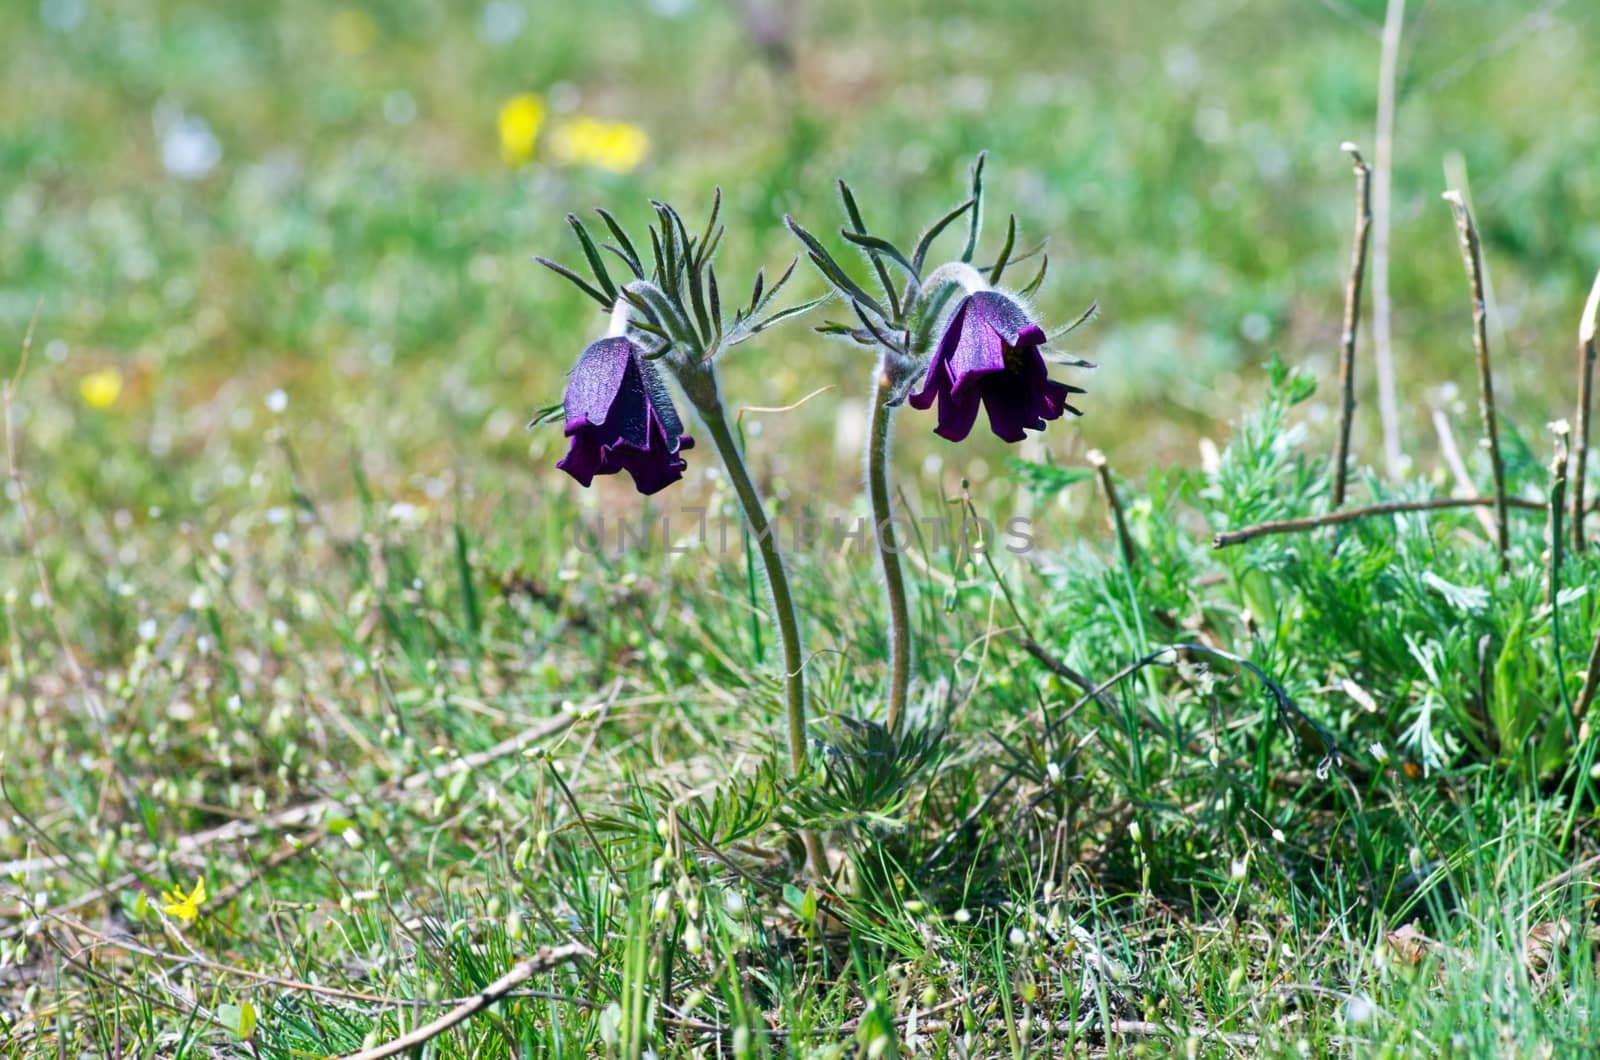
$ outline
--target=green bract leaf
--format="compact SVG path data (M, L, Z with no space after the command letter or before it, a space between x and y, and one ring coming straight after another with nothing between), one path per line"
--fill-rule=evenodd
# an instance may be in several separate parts
M913 280L921 280L918 272L912 264L899 250L886 240L871 235L851 232L841 228L840 233L846 240L867 250L872 257L875 263L881 264L878 260L878 254L886 257L903 268ZM893 287L886 284L890 297L894 297Z
M732 344L736 345L752 336L773 326L782 321L804 313L828 301L832 295L823 295L814 299L780 310L765 318L751 324L745 329L745 333L734 339Z
M868 232L852 191L846 181L839 179L838 185L847 215L856 233L864 236ZM871 260L885 294L896 317L900 315L901 310L895 287L888 269L876 255L872 255ZM899 256L897 249L894 253Z
M810 258L827 281L845 297L865 304L880 316L888 316L884 307L857 285L814 236L797 223L792 217L786 215L783 222L806 247Z
M597 208L596 212L602 219L619 244L619 248L612 248L625 262L638 280L646 278L642 262L633 244L620 224L610 212L602 208Z
M1032 281L1019 292L1023 298L1031 298L1041 286L1047 273L1049 262L1048 254L1044 254L1038 271Z
M976 200L971 198L947 213L932 225L919 240L911 259L913 267L920 275L933 241L948 227L968 211L976 207Z
M608 300L605 295L569 268L551 260L540 256L535 256L534 260L555 272L572 283L584 293L598 302L605 308L609 310L614 303L614 299Z
M987 155L987 151L980 151L972 168L970 197L973 204L968 237L961 260L970 264L975 253L982 223L982 197L983 191L982 174Z
M595 279L601 289L614 304L616 297L616 288L605 268L599 249L583 224L576 214L569 213L565 219L578 238Z
M563 419L564 405L557 403L539 408L527 424L525 429L530 429Z
M989 272L989 284L994 285L999 283L1006 267L1015 244L1016 228L1016 219L1015 214L1010 214L1008 221L1007 234L1001 250Z

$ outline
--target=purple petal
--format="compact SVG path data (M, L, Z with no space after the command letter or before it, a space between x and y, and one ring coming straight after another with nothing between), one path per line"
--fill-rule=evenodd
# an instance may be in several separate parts
M967 309L975 296L969 296L960 318L952 321L952 330L959 326L959 334L954 350L948 357L948 368L954 391L966 391L979 377L1005 370L1005 344L1000 333L988 325L978 313Z
M976 388L970 388L966 391L952 390L939 396L938 423L935 429L936 434L952 442L960 442L968 436L975 422L980 402L980 391Z
M980 388L983 404L988 415L991 430L1004 441L1015 443L1024 440L1026 428L1043 428L1043 421L1036 415L1033 395L1021 373L1007 372L995 374L985 378Z
M1006 345L1014 347L1043 345L1047 338L1043 330L1031 320L1023 306L1010 296L998 291L989 290L974 293L969 298L974 314L1003 339Z
M633 345L624 337L601 339L585 349L571 373L564 398L567 435L582 427L602 425L609 416L636 355Z
M964 301L956 310L947 326L934 355L930 360L921 391L908 396L908 402L916 409L925 410L931 407L936 396L949 393L951 388L951 378L946 364L959 343L962 325L966 312L966 305Z
M592 431L581 430L571 436L568 454L555 465L565 471L586 488L590 486L595 475L602 472L606 452Z

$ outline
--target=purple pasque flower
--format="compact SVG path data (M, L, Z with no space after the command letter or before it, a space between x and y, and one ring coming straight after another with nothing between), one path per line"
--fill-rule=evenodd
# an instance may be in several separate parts
M925 411L938 399L938 423L934 433L955 443L966 439L975 422L980 402L986 409L991 430L1006 442L1021 442L1027 429L1044 430L1046 421L1060 418L1064 412L1083 414L1067 402L1068 395L1085 391L1050 379L1040 348L1048 338L1016 300L997 290L979 290L965 296L953 314L929 366L921 390L908 396L912 407Z
M594 342L583 353L570 375L564 398L565 433L571 440L568 454L556 464L587 488L597 474L613 474L626 469L641 494L651 495L680 479L687 466L679 452L693 447L693 439L686 434L665 386L653 363L641 357L641 350L625 337L610 337Z

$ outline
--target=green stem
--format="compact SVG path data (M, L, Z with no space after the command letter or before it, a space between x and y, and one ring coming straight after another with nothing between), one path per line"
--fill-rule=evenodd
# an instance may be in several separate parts
M893 411L887 404L892 395L892 384L886 365L880 361L872 407L867 454L867 476L874 525L890 613L890 681L887 711L887 727L892 737L898 737L902 727L909 684L911 643L910 619L905 585L893 520L894 516L888 478Z
M705 374L704 378L694 379L685 389L708 430L732 484L764 564L782 644L786 692L788 741L794 777L803 777L808 769L803 659L798 620L791 589L775 535L737 443L730 428L710 369L695 368L687 371ZM802 834L813 876L822 880L828 866L818 836L806 830Z

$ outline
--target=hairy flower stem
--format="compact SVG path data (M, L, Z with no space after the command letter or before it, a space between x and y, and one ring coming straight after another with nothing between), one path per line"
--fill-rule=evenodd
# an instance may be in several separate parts
M803 660L798 619L788 578L776 537L724 411L713 370L709 365L674 365L676 375L708 431L727 472L764 564L782 644L785 675L788 739L793 774L797 778L804 776L808 768ZM827 870L827 862L818 836L806 830L801 833L813 877L823 879Z
M890 613L890 680L886 723L891 737L898 737L903 723L910 675L911 632L906 591L893 520L894 516L888 478L893 417L893 410L888 404L893 395L894 388L887 363L880 359L872 407L867 454L867 476L875 531Z

